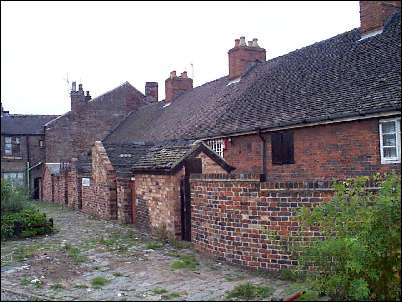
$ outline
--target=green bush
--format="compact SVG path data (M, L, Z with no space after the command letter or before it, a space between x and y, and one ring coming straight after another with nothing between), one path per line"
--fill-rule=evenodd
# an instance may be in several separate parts
M23 208L27 207L28 203L28 197L25 190L23 188L14 186L8 181L2 178L1 183L1 214L13 213L21 211Z
M1 215L1 239L4 240L15 238L23 238L46 234L52 233L53 229L53 223L47 220L46 215L47 214L41 213L36 209L31 207L16 213L9 213Z
M322 235L322 239L314 240L302 251L301 263L305 269L309 268L316 272L311 279L313 288L322 293L338 300L400 300L401 244L401 187L400 176L392 174L382 180L377 179L380 186L379 192L368 191L365 185L370 178L364 177L358 177L335 185L336 192L332 201L318 206L312 209L302 208L298 216L302 224L302 231L317 227Z

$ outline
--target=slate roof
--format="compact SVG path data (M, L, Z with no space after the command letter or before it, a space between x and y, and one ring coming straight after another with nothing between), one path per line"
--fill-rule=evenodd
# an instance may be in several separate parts
M322 122L345 117L354 117L383 112L396 111L401 110L401 87L400 68L401 60L400 27L400 13L396 13L385 26L383 33L360 41L361 36L359 30L355 29L265 62L257 63L244 74L239 82L229 85L228 77L223 77L195 88L175 98L171 104L166 107L164 101L144 106L132 113L103 140L107 143L118 142L149 141L184 138L204 138L253 131L259 127L267 130L279 127L316 122Z
M44 130L43 128L46 123L51 120L57 117L57 115L35 115L13 114L8 114L10 115L5 115L1 117L1 134L20 135L37 135L44 134Z
M155 144L136 143L114 144L104 144L105 149L113 166L120 175L130 175L134 172L159 172L174 173L181 167L185 159L197 155L202 151L209 156L225 169L228 171L234 170L227 163L207 146L203 143L183 140L177 140L175 141L166 141Z

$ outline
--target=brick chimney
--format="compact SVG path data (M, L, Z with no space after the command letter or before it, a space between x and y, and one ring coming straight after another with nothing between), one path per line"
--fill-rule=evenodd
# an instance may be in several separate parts
M153 98L153 99L156 103L158 100L158 83L156 82L146 82L145 87L145 96L148 98Z
M165 102L169 103L178 95L184 92L191 90L193 87L193 80L187 76L187 72L186 71L182 72L180 76L179 77L176 75L176 71L172 71L169 78L165 80Z
M367 35L374 32L382 30L383 26L386 21L392 14L400 9L401 5L401 1L360 1L360 31L362 35Z
M248 41L248 45L246 44L245 37L240 37L240 39L236 39L234 47L228 51L229 61L229 79L231 80L240 77L247 69L250 64L256 61L266 61L266 50L258 45L258 39L254 38L252 41Z
M74 113L75 112L79 111L82 107L82 106L87 104L87 103L91 98L90 94L89 96L89 91L87 91L87 95L85 95L82 85L83 84L79 84L79 87L77 91L76 88L76 82L72 82L72 88L70 93L71 99L71 109Z

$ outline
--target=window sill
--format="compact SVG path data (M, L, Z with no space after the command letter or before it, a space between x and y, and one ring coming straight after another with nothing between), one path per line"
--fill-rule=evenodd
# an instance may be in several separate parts
M18 157L16 156L4 156L1 158L5 159L18 160L22 160L23 158L19 156Z
M382 159L381 162L381 164L396 164L401 163L401 160L400 159L392 160L386 160Z

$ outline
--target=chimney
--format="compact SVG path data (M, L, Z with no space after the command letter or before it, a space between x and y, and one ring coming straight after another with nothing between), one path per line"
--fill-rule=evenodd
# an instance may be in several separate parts
M70 93L71 101L71 109L74 113L75 112L79 111L83 105L87 104L87 103L91 98L90 94L89 96L89 91L87 91L87 95L85 95L82 84L77 85L79 86L78 91L76 89L76 82L72 82L72 88Z
M362 36L367 35L374 33L383 29L384 24L391 15L400 9L401 5L401 1L360 1L360 31Z
M145 96L148 98L153 98L153 101L157 102L158 100L158 83L156 82L146 82L145 87Z
M251 41L249 41L247 46L245 38L243 35L240 39L236 39L234 47L228 51L229 61L229 79L232 80L237 78L241 76L247 69L250 64L256 61L266 61L266 50L260 47L257 42L259 40L255 38Z
M170 103L175 97L184 92L191 90L193 87L193 80L187 76L187 72L186 71L182 72L180 76L178 77L177 78L176 71L172 71L169 78L165 80L165 102Z

